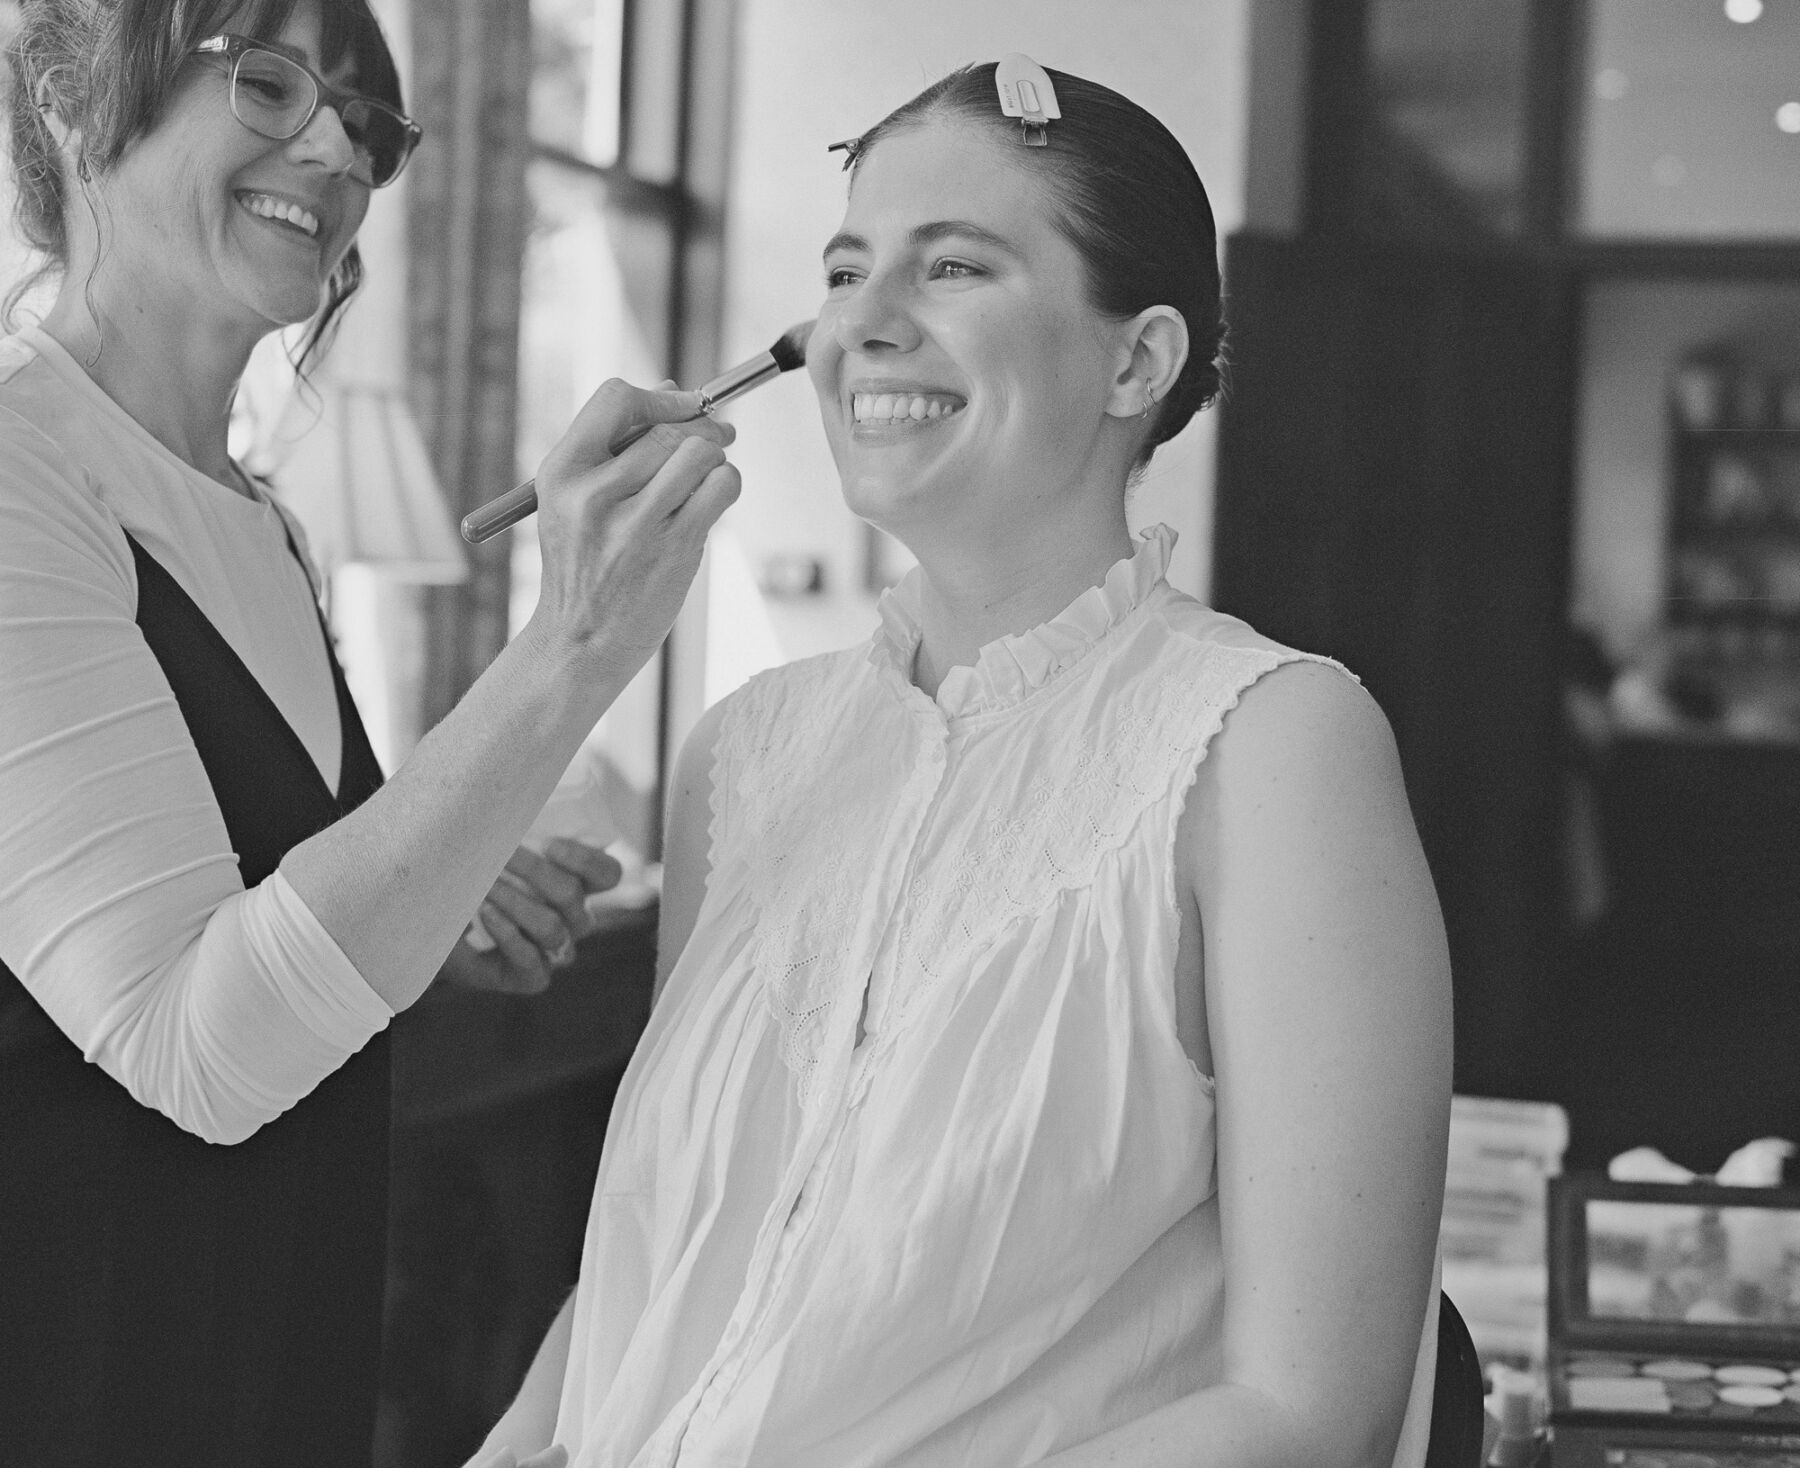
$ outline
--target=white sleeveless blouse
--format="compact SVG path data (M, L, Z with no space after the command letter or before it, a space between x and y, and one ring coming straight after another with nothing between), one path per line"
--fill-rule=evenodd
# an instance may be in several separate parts
M1161 526L1051 623L989 645L930 699L909 681L919 633L911 584L885 598L873 644L761 674L731 698L716 742L710 879L695 926L620 1088L610 1120L585 1246L557 1432L577 1468L858 1468L1026 1465L1147 1413L1220 1378L1223 1283L1214 1161L1214 1089L1177 1040L1174 983L1179 929L1173 846L1186 793L1210 739L1247 686L1297 654L1172 589L1163 578L1174 533ZM1435 1354L1435 1288L1396 1468L1423 1462Z

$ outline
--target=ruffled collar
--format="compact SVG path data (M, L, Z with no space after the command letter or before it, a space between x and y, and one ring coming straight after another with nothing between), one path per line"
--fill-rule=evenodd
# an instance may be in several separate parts
M940 686L934 703L946 717L959 718L1015 705L1082 659L1162 582L1177 535L1171 527L1159 523L1142 530L1134 554L1113 564L1102 583L1083 592L1054 618L1025 632L1004 636L981 647L974 665L952 669ZM922 570L916 568L882 597L878 607L880 623L871 640L869 660L889 680L897 679L911 699L924 698L912 681L913 665L922 635L920 615Z

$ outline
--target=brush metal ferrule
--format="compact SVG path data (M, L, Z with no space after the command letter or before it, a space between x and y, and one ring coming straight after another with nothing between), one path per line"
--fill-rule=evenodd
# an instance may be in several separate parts
M702 412L710 413L715 407L781 374L781 368L771 353L764 352L708 381L699 390Z

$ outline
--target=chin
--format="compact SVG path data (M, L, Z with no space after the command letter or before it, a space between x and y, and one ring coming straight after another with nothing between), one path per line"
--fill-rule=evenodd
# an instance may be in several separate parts
M297 291L270 296L263 301L261 313L270 324L271 329L278 330L309 321L323 309L326 298L323 289L308 293Z

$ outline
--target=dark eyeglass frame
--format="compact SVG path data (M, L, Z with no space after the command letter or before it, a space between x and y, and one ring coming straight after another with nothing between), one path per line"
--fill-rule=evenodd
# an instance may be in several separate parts
M322 105L334 109L342 122L346 105L353 103L378 111L396 120L401 126L405 142L392 172L377 182L367 168L352 167L351 176L373 189L388 186L400 175L423 135L423 128L399 110L366 94L344 91L330 85L307 64L281 50L242 34L222 33L197 42L194 53L222 57L230 62L230 105L235 118L256 134L279 141L298 136L310 123ZM238 70L244 56L253 53L265 54L295 68L312 82L313 99L298 124L286 133L272 133L247 119L238 107ZM366 161L367 150L359 150Z

